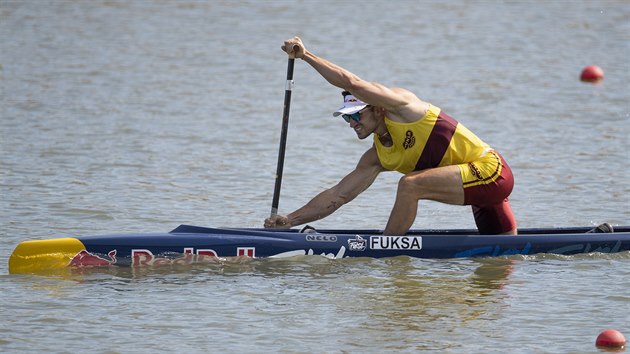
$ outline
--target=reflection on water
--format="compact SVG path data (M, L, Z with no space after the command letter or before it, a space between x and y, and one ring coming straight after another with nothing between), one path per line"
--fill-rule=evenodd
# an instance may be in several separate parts
M472 284L482 289L493 290L502 289L505 285L509 276L512 272L516 263L517 262L508 258L488 258L479 260L481 264L475 271L471 277Z
M492 319L492 314L500 311L502 297L506 295L500 291L502 286L506 283L514 261L508 259L484 261L419 261L405 257L399 257L383 262L378 269L371 269L370 276L358 278L354 284L363 289L360 293L368 295L354 300L359 302L358 307L369 309L369 320L377 327L393 330L403 328L410 331L431 332L435 327L447 331L465 323L481 319ZM370 293L369 289L378 289ZM473 274L468 277L462 274ZM376 277L374 273L381 273Z
M590 273L597 274L602 262L628 262L629 253L614 255L551 256L547 255L470 259L430 260L401 257L381 259L346 259L334 260L317 256L302 256L283 259L252 259L243 257L212 264L175 264L152 267L101 267L68 268L66 272L43 276L8 276L18 287L5 294L5 301L16 302L23 292L30 294L23 310L45 306L49 315L33 317L32 322L43 326L57 316L49 314L68 310L68 306L74 307L73 312L88 312L98 315L90 321L127 321L121 329L147 325L150 319L160 322L149 326L161 334L164 327L181 328L184 314L195 316L197 325L211 330L229 344L234 333L245 335L244 323L255 336L257 342L275 346L262 333L281 330L288 338L288 347L298 351L333 350L341 340L350 351L371 351L375 346L383 350L451 350L471 348L463 342L480 340L470 337L470 331L493 338L510 335L496 330L494 323L505 323L507 314L517 313L523 309L513 301L520 288L532 282L547 283L551 263L555 263L553 270L567 269L580 260L595 262L581 268L585 282L593 282ZM135 338L124 332L117 332L119 346L133 342ZM173 317L169 319L157 314L163 311L166 305ZM177 303L150 300L156 296L170 298ZM129 314L121 313L118 305L132 309ZM581 288L555 294L561 298ZM201 308L207 316L202 318L196 317ZM529 274L538 274L541 279L533 280ZM311 327L306 337L303 330ZM172 314L176 306L179 315ZM62 324L72 326L65 319Z

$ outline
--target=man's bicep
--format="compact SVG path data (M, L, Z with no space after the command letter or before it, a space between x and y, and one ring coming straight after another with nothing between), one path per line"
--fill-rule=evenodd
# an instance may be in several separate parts
M365 80L356 93L352 92L357 97L367 103L384 108L391 111L396 111L410 102L413 97L411 96L409 91L398 88L389 88L379 83L373 82L365 82Z
M378 175L383 169L379 161L374 146L361 157L361 158L355 169L342 179L336 187L338 195L347 203L364 191L372 184Z

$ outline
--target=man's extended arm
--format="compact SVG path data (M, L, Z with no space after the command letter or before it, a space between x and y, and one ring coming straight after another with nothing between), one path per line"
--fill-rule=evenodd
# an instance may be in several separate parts
M302 59L312 66L319 74L331 84L335 86L351 92L354 96L371 105L385 108L389 113L390 118L394 118L401 121L415 120L424 115L425 107L415 94L407 90L399 88L389 88L379 83L366 81L349 71L323 58L319 57L307 50L299 37L295 37L286 41L282 47L288 54Z
M370 186L382 170L381 166L374 147L371 147L362 157L354 170L347 175L335 186L319 194L302 207L286 216L277 215L265 220L265 227L274 228L288 228L321 219L331 214L343 205L349 202Z

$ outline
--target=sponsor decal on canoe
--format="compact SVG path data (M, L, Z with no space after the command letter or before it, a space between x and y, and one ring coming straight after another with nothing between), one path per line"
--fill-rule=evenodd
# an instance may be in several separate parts
M117 261L116 257L117 253L117 250L113 250L108 253L108 259L100 256L96 254L91 253L86 250L82 250L72 258L69 264L71 266L79 267L82 266L106 266L115 264Z
M416 236L370 236L370 249L381 250L422 250L422 237Z
M255 258L255 247L237 247L237 256L244 256L252 258Z
M149 249L131 249L131 260L132 266L149 265L154 266L158 265L179 264L214 263L219 257L216 251L209 249L196 249L185 247L182 257L173 258L163 257L154 255ZM236 256L244 256L254 258L255 256L255 247L237 247Z
M197 249L185 247L180 257L173 258L154 255L149 249L131 249L131 266L152 265L150 266L177 264L189 264L211 262L218 258L216 251L209 249ZM117 250L113 250L109 252L106 258L98 254L93 253L83 250L71 259L68 266L78 267L105 266L118 264L117 254ZM253 257L255 248L243 248L243 250L237 250L237 254L247 256Z
M309 255L310 256L317 255L313 249L309 248L308 251L303 249L284 252L269 256L269 258L276 258L289 257ZM339 250L336 254L334 253L329 253L323 252L318 255L331 259L340 259L345 256L346 248L345 246L341 246Z
M337 242L337 237L336 235L318 234L307 234L305 237L306 241L315 242Z
M348 239L348 249L351 251L364 251L367 247L367 240L363 238L359 235L355 235L357 236L353 239Z

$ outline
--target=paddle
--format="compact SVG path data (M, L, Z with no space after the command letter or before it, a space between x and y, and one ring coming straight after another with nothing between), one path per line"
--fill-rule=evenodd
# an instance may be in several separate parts
M295 59L293 55L290 55L288 61L286 86L285 87L284 108L281 134L278 158L274 192L271 210L271 217L277 214L278 210L282 178L287 136L289 119L290 105L291 95L293 87L293 75Z

